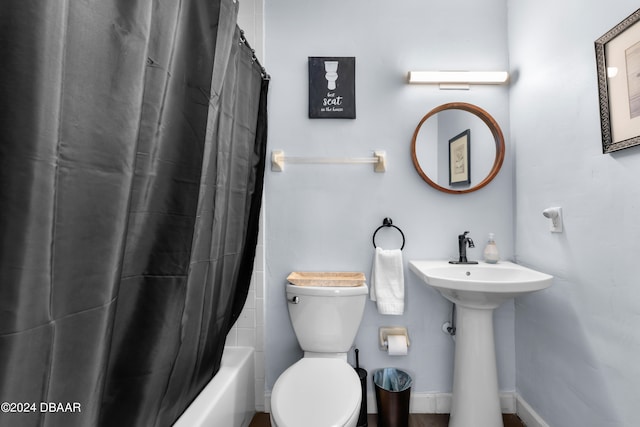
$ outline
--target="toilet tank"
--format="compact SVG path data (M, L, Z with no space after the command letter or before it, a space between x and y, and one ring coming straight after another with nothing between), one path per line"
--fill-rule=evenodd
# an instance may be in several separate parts
M353 343L362 319L368 289L366 285L351 287L326 287L298 286L287 283L286 290L290 318L300 346L306 352L329 353L345 353L349 351Z

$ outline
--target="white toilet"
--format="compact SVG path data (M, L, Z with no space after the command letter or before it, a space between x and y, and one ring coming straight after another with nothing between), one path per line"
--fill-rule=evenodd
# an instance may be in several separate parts
M355 369L347 363L347 352L351 349L361 321L368 292L366 284L354 287L316 287L287 284L286 291L291 321L300 346L304 351L304 357L284 371L275 383L271 397L271 422L273 427L355 427L359 416L361 400L361 384Z

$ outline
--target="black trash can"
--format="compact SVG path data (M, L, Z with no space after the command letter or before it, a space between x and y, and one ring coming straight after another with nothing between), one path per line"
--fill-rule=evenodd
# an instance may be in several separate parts
M375 389L378 417L378 427L408 427L409 423L409 413L410 393L412 382L412 378L407 372L394 368L385 368L377 370L373 374L373 381Z

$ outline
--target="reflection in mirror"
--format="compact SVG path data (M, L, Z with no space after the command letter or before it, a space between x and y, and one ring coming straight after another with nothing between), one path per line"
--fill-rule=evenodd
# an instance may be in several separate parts
M436 108L427 114L421 121L415 130L412 142L412 156L415 167L424 180L436 189L450 193L467 193L483 187L495 177L501 167L504 157L504 141L502 133L496 122L487 112L472 104L460 103L449 103ZM468 159L458 159L458 165L451 162L450 151L456 147L460 148L460 135L468 130ZM456 172L456 168L458 173L452 181L451 172Z
M471 187L480 182L489 174L494 161L496 152L493 137L489 129L480 118L469 112L455 109L442 111L432 116L421 127L416 137L416 156L423 171L434 181L441 186L459 190ZM470 183L462 185L450 185L449 146L450 139L468 129L470 134L469 143L469 149Z

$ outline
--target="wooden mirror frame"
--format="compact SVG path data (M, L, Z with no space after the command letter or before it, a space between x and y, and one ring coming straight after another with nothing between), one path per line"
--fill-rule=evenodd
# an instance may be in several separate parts
M425 182L434 188L443 192L454 194L458 194L469 193L481 189L494 179L498 173L503 163L505 154L505 145L503 133L494 118L487 112L481 108L472 104L460 102L454 102L441 105L433 109L422 118L415 130L412 138L411 147L411 154L414 165L417 171ZM474 186L463 190L456 190L444 187L439 185L434 181L430 179L421 167L418 161L416 151L416 143L418 134L422 126L425 121L439 112L453 109L466 111L475 115L483 121L488 127L494 138L496 150L496 156L492 168L487 176L481 182Z

